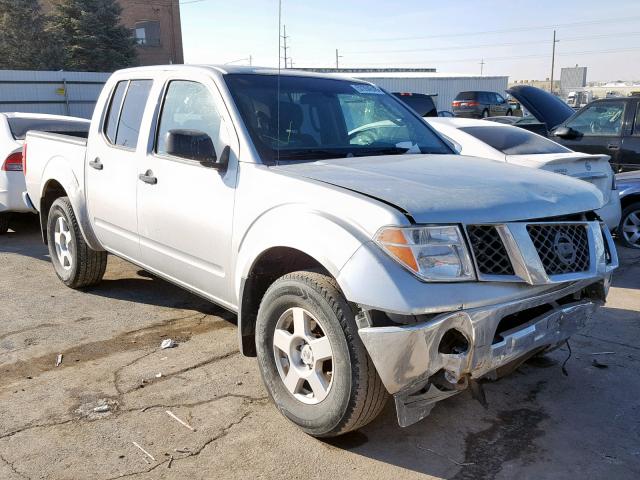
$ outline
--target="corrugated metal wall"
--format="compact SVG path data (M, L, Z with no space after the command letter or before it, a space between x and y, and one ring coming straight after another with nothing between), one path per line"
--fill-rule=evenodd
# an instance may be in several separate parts
M504 76L462 77L425 77L415 78L373 77L367 76L364 80L374 83L391 92L403 92L433 94L439 94L434 99L438 110L451 110L451 103L457 94L462 91L471 91L476 90L497 92L505 95L505 91L508 86L508 77Z
M95 104L104 84L109 77L109 73L50 71L26 71L0 70L0 112L13 112L46 113L91 118Z

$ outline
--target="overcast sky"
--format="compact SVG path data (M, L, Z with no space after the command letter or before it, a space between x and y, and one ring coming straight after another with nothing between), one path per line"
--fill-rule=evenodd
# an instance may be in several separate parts
M640 79L640 0L404 0L400 1L360 0L283 0L283 22L286 26L294 67L335 67L335 49L339 48L341 67L435 67L439 72L462 73L479 73L481 59L485 59L484 75L509 75L512 80L548 78L550 74L553 26L557 29L556 79L562 66L588 66L588 80ZM276 66L278 61L278 2L273 0L182 0L182 25L186 63L225 63L253 56L253 65Z

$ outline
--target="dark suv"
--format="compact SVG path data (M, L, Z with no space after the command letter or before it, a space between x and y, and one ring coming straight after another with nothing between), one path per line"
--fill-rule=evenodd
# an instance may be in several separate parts
M495 92L475 91L461 92L457 95L452 103L452 110L455 116L469 118L485 118L495 116L511 116L513 113L511 106L502 95Z

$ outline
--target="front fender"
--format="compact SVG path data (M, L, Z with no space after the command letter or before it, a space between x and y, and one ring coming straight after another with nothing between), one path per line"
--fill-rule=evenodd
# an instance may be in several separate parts
M84 178L78 178L68 159L61 156L54 156L47 163L43 170L42 175L39 210L43 229L46 229L47 218L43 218L42 203L48 188L52 182L56 182L61 185L70 201L77 219L83 237L91 249L100 251L103 250L92 229L89 218L84 188Z
M368 233L362 228L329 213L310 208L304 205L296 204L275 207L262 214L246 230L238 244L234 286L236 297L240 304L240 291L243 278L247 278L258 258L269 249L277 247L288 247L305 253L322 265L334 278L338 277L340 270L361 245L370 240Z

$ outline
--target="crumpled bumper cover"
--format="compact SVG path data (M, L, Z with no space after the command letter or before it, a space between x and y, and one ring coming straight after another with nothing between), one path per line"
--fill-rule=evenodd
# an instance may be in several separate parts
M423 324L359 328L359 333L386 388L395 398L400 426L407 426L427 416L436 402L453 395L466 388L469 381L494 375L499 369L546 347L557 345L585 326L605 297L609 279L598 282L588 281L578 282L532 298L498 305L442 314ZM466 339L465 351L443 353L441 347L445 335L453 329ZM530 318L511 329L497 331L501 321L507 316L530 309ZM547 311L538 315L535 307L545 306ZM580 298L569 303L565 299L573 294ZM449 388L443 388L442 383L433 380L439 376ZM555 302L562 299L562 304Z

